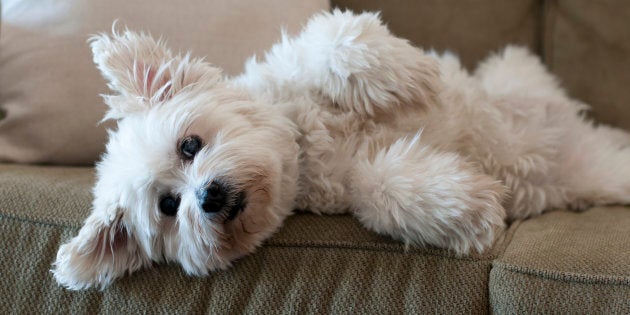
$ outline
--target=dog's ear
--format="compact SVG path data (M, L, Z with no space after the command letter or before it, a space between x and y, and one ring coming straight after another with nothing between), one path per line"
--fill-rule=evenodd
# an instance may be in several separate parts
M126 273L130 273L150 264L150 260L142 250L129 227L124 223L122 213L118 208L110 212L94 211L86 220L78 235L60 247L52 271L58 283L69 289L77 290L95 287L103 289L115 279Z
M136 33L126 30L118 32L114 29L111 35L103 34L96 35L90 38L94 61L104 77L109 81L108 87L119 94L113 95L104 95L105 102L111 107L105 118L119 119L130 113L138 113L167 100L186 89L202 88L213 85L220 81L222 76L221 70L205 62L201 59L191 59L189 55L178 55L174 56L161 40L155 40L149 35L142 33Z

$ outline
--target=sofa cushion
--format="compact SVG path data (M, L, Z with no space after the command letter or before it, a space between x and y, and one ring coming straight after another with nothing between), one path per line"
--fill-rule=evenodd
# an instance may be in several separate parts
M514 234L510 243L502 255L493 265L490 280L490 296L493 309L496 313L542 313L551 310L561 313L621 314L630 314L630 207L598 207L579 213L564 211L556 211L513 225Z
M425 49L449 50L459 55L463 63L469 69L473 69L479 61L487 56L490 52L499 50L507 44L517 44L528 47L536 52L540 52L539 42L538 21L541 9L537 0L486 0L481 2L476 0L439 0L405 1L357 0L333 0L330 4L334 7L347 8L357 11L380 11L384 20L393 33L404 38Z
M441 313L486 312L488 308L488 279L492 261L502 252L511 234L501 234L493 248L485 254L459 258L444 250L411 248L406 251L403 245L388 238L366 231L352 216L320 216L302 213L291 216L280 231L255 253L237 261L231 269L214 273L204 278L186 276L180 267L162 265L124 277L102 292L94 290L74 292L58 287L49 271L59 246L77 233L82 221L89 214L94 173L92 168L27 166L0 164L0 237L6 246L0 246L0 270L5 271L0 279L0 313L118 313L123 312L172 313L178 310L195 313L205 312L220 313L338 313L344 311L355 313L417 313L431 308Z
M590 105L592 109L592 115L597 121L618 126L630 130L630 90L626 87L630 79L630 10L630 3L621 1L611 0L592 1L586 0L567 0L563 1L546 1L545 22L545 60L556 74L560 76L563 85L567 87L571 94Z
M507 1L497 0L433 0L411 1L349 0L332 0L331 5L358 11L367 10L382 11L382 16L394 33L405 38L426 49L450 50L459 55L468 69L472 69L492 51L496 51L508 44L517 44L527 46L542 57L572 96L590 105L593 109L591 116L597 121L618 126L630 130L630 113L627 109L630 99L630 90L625 87L630 78L630 28L628 24L630 17L630 3L616 0L591 1L587 0L570 0L548 1L526 0Z
M260 2L252 0L242 1L229 1L225 0L176 2L163 0L157 1L96 0L90 1L9 0L3 2L3 22L0 40L0 111L5 117L0 119L0 161L65 164L92 164L103 150L106 139L105 129L113 124L98 125L106 108L98 94L107 92L107 86L92 63L92 58L86 41L91 34L110 31L114 20L118 19L119 27L127 26L131 29L149 31L156 37L163 36L175 52L192 50L195 56L203 57L221 67L229 74L239 73L245 60L254 53L261 53L280 37L280 29L284 26L291 32L297 32L309 16L329 7L326 0L297 1L279 0Z

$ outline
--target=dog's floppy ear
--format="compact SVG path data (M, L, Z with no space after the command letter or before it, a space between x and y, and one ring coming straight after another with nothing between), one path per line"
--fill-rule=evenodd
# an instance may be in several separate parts
M122 213L118 208L110 212L94 211L86 220L78 235L60 247L52 271L58 283L69 289L77 290L95 287L102 289L108 285L115 279L126 273L130 273L150 264L150 260L142 250L131 231L124 223Z
M221 70L205 62L201 59L191 59L189 55L178 55L174 56L161 40L155 40L149 35L142 33L137 33L127 30L119 32L114 29L111 35L101 34L91 37L89 41L92 49L94 61L104 77L109 81L109 87L118 95L104 95L105 102L111 107L105 118L119 119L128 114L141 112L172 97L187 88L191 89L216 84L222 77Z

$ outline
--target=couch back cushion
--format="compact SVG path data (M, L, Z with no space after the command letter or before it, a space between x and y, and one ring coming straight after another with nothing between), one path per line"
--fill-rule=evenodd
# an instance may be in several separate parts
M468 69L473 69L480 60L490 53L508 44L517 44L526 46L541 56L572 97L579 99L592 107L590 114L596 121L614 125L630 130L630 89L626 87L630 77L630 2L611 0L594 1L578 0L541 1L537 0L424 0L420 1L332 0L332 7L348 8L356 11L371 10L381 11L384 19L395 34L409 39L417 45L427 49L450 50L459 55Z
M0 161L64 164L92 164L103 150L106 139L105 129L111 127L113 123L97 124L106 109L98 95L107 91L106 86L92 63L86 40L90 34L109 30L114 18L133 29L142 29L163 37L177 50L189 50L224 68L228 74L239 73L246 56L264 51L279 35L280 24L286 26L290 32L296 32L308 16L329 6L326 0L297 1L273 0L261 4L254 0L235 1L221 0L206 1L194 0L185 6L164 0L150 2L117 0L67 1L36 0L32 1L6 0L3 4L3 21L0 39ZM331 5L358 11L381 11L383 18L395 34L409 39L420 47L454 51L470 70L485 56L509 43L527 46L542 57L572 96L592 106L591 114L597 121L630 129L630 90L623 85L630 79L630 28L626 26L630 17L630 3L622 3L614 0L592 1L485 0L481 6L477 0L427 0L419 1L333 0Z
M247 57L264 51L279 38L281 28L286 27L291 34L297 32L308 17L317 12L328 9L328 2L324 0L295 1L287 0L273 0L262 2L251 0L232 1L226 0L195 0L183 2L162 0L152 1L98 0L86 1L8 0L3 2L2 14L3 20L0 42L0 108L5 117L0 119L0 161L61 164L93 164L104 149L107 128L112 127L112 123L98 124L106 108L98 94L107 92L106 84L92 63L92 57L86 41L91 34L110 31L114 20L118 19L118 25L149 32L157 37L162 36L175 52L192 50L193 56L205 56L207 60L223 68L228 75L238 73Z
M466 66L471 69L491 51L497 51L508 43L518 44L529 47L535 51L539 50L536 28L538 15L536 4L538 0L513 0L509 1L499 0L441 0L401 1L357 0L332 0L332 7L346 8L356 11L380 11L383 18L393 33L404 38L425 49L434 49L438 51L450 50L458 55Z
M546 1L545 13L544 52L545 61L558 76L571 95L589 104L592 108L591 114L596 121L615 125L630 130L630 89L627 84L630 80L630 1L604 0L593 1L583 0L571 0L569 1Z

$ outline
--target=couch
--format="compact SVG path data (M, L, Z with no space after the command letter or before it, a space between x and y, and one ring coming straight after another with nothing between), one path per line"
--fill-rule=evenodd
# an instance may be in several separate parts
M269 314L292 313L372 313L376 314L421 313L553 313L630 314L630 207L621 205L591 208L581 212L558 209L530 219L513 222L497 238L492 248L484 253L461 257L439 248L406 248L401 243L365 230L352 216L321 216L300 212L287 220L282 228L255 253L237 261L231 269L213 273L207 277L189 277L176 265L158 265L123 278L104 290L69 291L58 286L49 271L59 245L75 235L90 210L94 170L89 159L65 163L47 158L48 154L10 157L0 152L0 265L0 313L254 313ZM626 86L630 78L630 4L618 1L558 0L413 1L335 0L331 5L358 10L380 10L393 32L425 48L449 49L459 54L470 69L485 55L508 43L524 44L540 55L571 95L591 105L594 120L630 129L630 90ZM15 143L2 142L2 133L12 115L12 107L7 106L0 121L0 151ZM11 97L0 85L0 102ZM0 84L6 80L0 62ZM5 47L0 39L0 56Z

